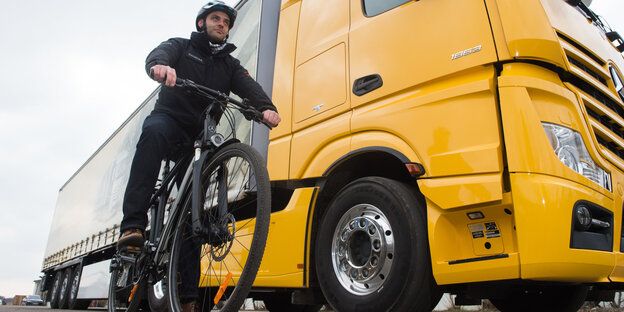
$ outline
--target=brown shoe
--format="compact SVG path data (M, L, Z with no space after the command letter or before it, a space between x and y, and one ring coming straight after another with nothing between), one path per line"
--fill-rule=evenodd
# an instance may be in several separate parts
M141 230L137 229L130 229L123 232L121 237L117 243L117 249L128 248L141 248L145 241Z
M197 301L192 301L182 305L182 312L199 312L199 307L197 303Z

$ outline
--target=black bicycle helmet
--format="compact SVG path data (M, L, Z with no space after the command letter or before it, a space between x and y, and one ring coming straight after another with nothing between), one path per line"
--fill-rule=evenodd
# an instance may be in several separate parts
M230 30L233 28L234 24L237 14L237 10L229 6L225 2L218 0L209 2L200 9L197 15L195 25L198 31L203 31L198 25L198 21L206 17L210 13L217 10L221 11L225 13L229 16L230 20L229 28Z

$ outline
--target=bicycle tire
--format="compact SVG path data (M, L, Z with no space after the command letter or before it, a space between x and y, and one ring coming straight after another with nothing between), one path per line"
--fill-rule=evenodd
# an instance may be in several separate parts
M223 305L222 311L238 311L248 294L254 281L264 253L270 219L270 184L264 160L257 151L250 146L240 143L232 143L219 150L203 164L201 177L203 205L201 221L206 222L213 218L220 195L227 194L228 215L220 221L226 231L228 238L219 237L222 242L206 242L218 236L193 236L191 229L191 200L190 191L184 202L184 207L178 221L170 254L168 274L168 288L170 311L181 311L184 303L196 301L200 311L208 311L212 309L219 288L227 278L228 272L232 276L221 301ZM226 192L219 192L219 183L216 175L219 170L227 170Z

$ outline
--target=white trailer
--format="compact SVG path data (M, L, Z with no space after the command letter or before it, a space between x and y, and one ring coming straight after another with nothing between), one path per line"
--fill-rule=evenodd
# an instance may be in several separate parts
M43 278L41 284L42 295L55 308L84 309L94 300L107 298L110 259L114 253L119 235L119 224L122 218L122 202L137 141L140 135L143 121L153 108L158 96L159 86L84 164L60 189L42 266ZM237 45L238 49L233 54L271 97L279 5L276 1L241 1L237 7L239 11L236 27L230 35L229 41ZM245 120L237 116L236 136L239 140L252 145L266 157L268 145L268 130Z

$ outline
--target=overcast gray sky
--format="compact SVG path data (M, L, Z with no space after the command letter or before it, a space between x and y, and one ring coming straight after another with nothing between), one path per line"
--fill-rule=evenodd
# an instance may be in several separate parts
M0 36L2 43L0 51L0 172L2 179L0 186L0 295L30 294L39 275L56 200L59 189L155 88L156 84L147 78L144 71L144 58L161 41L174 36L187 37L194 28L194 20L197 9L207 1L119 0L96 1L92 0L26 0L22 1L4 1L0 13ZM624 34L624 3L620 0L595 0L591 8L607 18L613 28Z
M85 0L29 0L25 1L3 1L0 13L0 69L0 162L0 199L0 295L32 294L35 279L39 276L53 213L59 189L71 176L122 123L158 85L145 75L144 60L148 53L159 43L171 37L188 37L193 30L196 12L207 0L164 1L160 0L109 0L105 1Z

